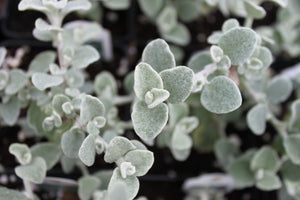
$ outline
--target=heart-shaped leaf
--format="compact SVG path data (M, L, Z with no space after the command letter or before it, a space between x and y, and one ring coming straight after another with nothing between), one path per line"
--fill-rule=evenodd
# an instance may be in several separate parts
M284 139L284 147L286 151L287 154L292 161L294 163L300 165L300 135L298 134L292 134L294 135L290 135L285 138Z
M75 68L80 69L85 68L88 66L92 63L96 61L100 58L100 56L97 50L94 47L87 45L86 46L82 46L77 49L74 54L72 61L72 67Z
M168 118L168 108L166 104L162 103L155 107L156 108L149 109L146 103L142 101L140 101L135 103L133 107L133 111L131 115L134 128L138 136L144 140L151 140L155 138L162 130L165 126L167 122Z
M177 22L177 13L175 8L171 6L166 6L160 13L157 19L157 23L159 27L162 32L168 32L174 28L176 26Z
M135 171L134 176L142 176L146 174L152 166L154 162L154 158L153 153L147 150L142 150L138 149L136 150L130 151L125 155L124 160L131 163L135 168L136 172Z
M49 142L45 143L40 143L33 146L30 148L33 157L40 157L44 159L46 163L47 167L47 170L51 169L59 160L61 156L61 151L59 145L52 143Z
M239 27L239 23L237 19L229 19L225 21L222 26L222 32L224 33L232 29Z
M24 144L14 143L9 146L9 152L15 156L20 164L25 165L31 162L32 158L32 154L31 154L30 150L27 145Z
M171 142L171 147L178 150L183 150L191 148L192 144L192 140L185 132L184 128L181 126L176 126L174 131L172 135Z
M81 104L80 113L80 119L83 124L86 124L95 117L99 116L103 116L105 112L105 108L102 102L97 98L90 95L86 95L83 99Z
M61 94L57 94L53 97L52 104L52 105L54 109L59 115L63 115L64 113L63 108L62 110L62 105L67 102L70 102L71 100L68 96Z
M293 89L293 87L292 83L288 78L284 77L275 77L269 82L266 91L267 97L269 101L276 104L285 101L290 95Z
M231 164L229 165L228 172L232 177L234 179L235 185L238 188L243 188L253 186L255 182L254 174L251 170L249 161L242 159L238 159Z
M151 41L144 49L142 56L142 62L144 62L150 65L153 69L159 73L160 72L166 69L172 68L175 67L175 59L168 45L164 40L160 39L156 39L156 40Z
M220 76L213 78L213 80L209 83L211 84L206 85L201 95L201 102L202 104L208 111L219 114L231 112L237 109L241 105L242 101L241 93L235 83L230 79L224 76Z
M149 107L150 109L155 107L169 98L170 94L167 90L161 89L153 88L145 94L145 101L148 105L148 109Z
M53 63L54 63L56 57L55 52L51 51L45 51L35 56L35 57L31 62L28 69L30 73L39 72L47 72L49 69L49 65Z
M96 189L100 186L101 182L99 179L93 176L85 176L81 178L80 178L78 182L79 187L78 188L78 193L81 200L89 200Z
M265 17L266 16L266 12L263 7L257 5L253 2L249 0L245 0L247 1L244 1L244 3L248 18L249 17L251 17L255 19L261 19Z
M163 89L163 83L161 78L157 72L148 64L144 63L139 63L136 67L134 74L134 90L136 95L139 99L143 100L145 99L145 95L149 90L150 92L153 88L162 89Z
M251 161L251 169L254 171L260 170L261 169L269 171L274 173L278 170L280 165L279 158L277 154L274 150L269 147L264 147L257 151Z
M10 71L9 78L10 76L8 84L5 89L5 93L9 95L15 94L16 93L23 88L27 84L28 80L28 78L26 74L22 71L18 69L14 69Z
M83 163L87 166L92 166L94 164L96 151L95 150L95 140L94 136L90 134L90 135L87 136L83 142L79 150L78 156Z
M159 13L164 3L163 1L159 0L152 0L151 2L148 0L138 0L139 5L144 14L149 17L152 18L156 17Z
M95 79L94 86L96 92L98 96L106 96L110 97L116 94L117 92L117 83L112 74L109 72L104 71L97 75Z
M46 175L47 166L45 161L44 159L40 157L37 157L33 159L31 163L27 165L21 166L16 167L15 170L16 174L21 178L25 180L27 180L37 184L41 184L43 181Z
M20 112L20 106L17 98L13 97L8 102L0 104L0 114L5 122L6 123L11 126L15 124L19 116Z
M163 81L164 89L165 89L170 92L170 96L168 99L169 102L174 104L176 103L180 103L187 99L187 98L190 94L192 90L194 74L192 70L188 68L183 66L181 66L174 68L165 70L160 73L160 75Z
M193 70L195 74L203 70L205 66L212 63L213 62L209 51L198 51L200 52L196 52L189 60L187 66Z
M228 55L233 65L237 65L242 64L252 55L257 45L257 38L256 33L252 30L248 28L234 28L229 31L225 32L225 33L220 39L218 43L219 45L223 50L225 55Z
M218 160L222 166L223 168L227 169L229 165L233 162L236 156L238 155L239 151L239 146L235 143L227 139L221 139L219 140L218 140L216 144L215 143L214 151Z
M163 32L161 33L164 39L165 39L170 42L172 42L178 45L182 45L182 46L186 45L190 42L191 38L191 37L190 33L188 29L185 25L178 23L171 31L167 32Z
M258 188L262 190L267 191L275 190L281 188L281 182L279 178L274 172L264 171L263 173L263 177L257 181L256 186Z
M84 141L85 137L85 133L80 130L76 128L72 129L74 130L69 130L65 132L62 136L61 141L61 147L64 154L70 158L76 158L78 157L78 153L83 141Z
M105 152L104 159L106 162L111 163L116 161L120 158L122 157L128 152L132 150L136 149L136 148L127 138L119 136L117 136L112 139L107 147Z
M49 75L44 73L36 72L38 73L34 73L32 77L32 82L34 86L40 90L44 90L51 87L57 86L63 83L64 79L62 77L58 76Z
M247 123L252 132L258 135L260 135L264 133L265 131L266 125L267 111L268 113L266 105L262 104L259 104L255 106L247 113Z
M114 171L108 186L108 190L107 188L108 193L112 193L111 192L115 186L115 184L121 183L125 185L126 186L126 190L128 195L128 199L132 199L137 195L139 188L139 183L138 179L134 176L127 176L127 178L123 179L121 175L119 167L118 169L117 167Z

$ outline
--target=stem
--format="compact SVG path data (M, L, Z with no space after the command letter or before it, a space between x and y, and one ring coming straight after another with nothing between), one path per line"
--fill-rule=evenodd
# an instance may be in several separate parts
M82 162L78 161L76 164L76 165L80 170L84 176L90 175L89 174L89 172L87 168Z
M63 56L63 44L62 33L60 32L58 32L56 36L56 40L57 48L58 59L59 65L61 68L64 67Z
M251 28L253 24L253 18L251 17L247 17L244 22L244 27L248 27Z
M133 95L129 95L125 96L118 96L114 97L113 101L115 105L120 106L118 105L123 105L128 104L132 102L134 98Z
M122 122L122 128L127 129L133 129L133 125L132 121L125 121L127 122Z
M34 196L32 191L32 187L30 182L26 180L23 180L24 187L25 189L26 195L29 199L34 200Z

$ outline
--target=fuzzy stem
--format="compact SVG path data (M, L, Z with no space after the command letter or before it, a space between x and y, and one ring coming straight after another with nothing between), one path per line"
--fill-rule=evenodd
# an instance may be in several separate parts
M77 166L80 170L84 176L90 175L89 174L89 172L87 168L82 162L78 161L76 164Z
M30 200L34 200L34 196L32 191L32 187L30 182L26 180L23 180L24 187L25 189L26 195Z
M128 95L126 96L118 96L114 97L113 101L115 105L120 106L118 105L123 105L131 103L134 99L133 95Z
M244 27L248 27L251 28L253 24L253 20L254 21L252 17L247 17L244 22Z

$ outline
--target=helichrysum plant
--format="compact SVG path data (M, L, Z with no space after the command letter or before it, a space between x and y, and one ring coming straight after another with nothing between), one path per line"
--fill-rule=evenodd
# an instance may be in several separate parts
M275 40L259 31L255 31L252 27L253 20L263 18L267 13L260 5L265 1L254 1L246 0L237 2L228 0L202 0L196 1L176 0L178 12L169 1L138 1L146 15L155 18L164 39L151 40L144 49L141 58L134 71L125 78L124 85L129 94L125 96L119 96L117 82L111 73L104 71L96 75L94 82L86 81L87 75L84 69L101 58L98 51L87 43L102 33L102 27L97 23L85 21L74 21L63 24L65 16L72 12L83 12L91 9L91 3L87 0L21 0L19 6L19 10L37 10L47 17L36 19L33 34L38 40L51 42L56 51L49 50L40 53L32 60L26 71L10 67L6 60L6 48L0 48L0 112L3 124L11 126L18 124L25 130L29 128L38 137L45 137L48 141L29 146L25 144L15 143L10 145L9 152L14 155L19 164L15 169L16 175L23 180L25 193L0 186L0 199L38 199L33 190L33 185L47 182L50 178L45 174L59 162L64 172L69 174L75 166L81 169L82 177L75 183L78 188L78 196L83 200L130 200L136 198L139 190L139 177L146 175L155 161L155 156L144 144L169 148L176 161L183 161L187 159L193 147L207 151L214 150L218 163L231 178L236 189L254 186L265 191L280 189L281 193L300 199L299 187L300 143L299 129L300 117L300 100L295 100L290 105L290 114L282 119L277 117L281 112L281 103L285 102L299 83L299 79L293 81L285 76L270 77L268 70L273 61L273 56L268 46ZM185 66L178 65L169 45L165 40L181 45L188 44L189 37L185 26L177 22L177 12L182 21L194 20L199 14L200 8L211 9L218 6L225 15L230 13L245 18L243 27L237 19L229 19L223 23L221 30L215 32L208 38L209 48L194 53ZM241 153L238 139L226 135L226 125L230 122L240 126L243 122L256 135L264 135L269 122L277 133L273 143ZM87 167L94 165L96 159L103 159L107 163L113 163L115 167L112 171L101 170L91 175ZM123 121L119 119L117 106L124 104L131 104L131 120ZM129 7L129 2L116 1L103 1L104 5L117 9ZM141 140L129 140L124 133L129 129L133 130ZM217 125L209 137L199 134L208 131L211 118ZM186 199L201 199L200 193L194 192ZM285 7L288 2L283 0L272 0L279 5ZM26 124L20 115L22 109L26 109ZM241 116L246 112L246 117Z

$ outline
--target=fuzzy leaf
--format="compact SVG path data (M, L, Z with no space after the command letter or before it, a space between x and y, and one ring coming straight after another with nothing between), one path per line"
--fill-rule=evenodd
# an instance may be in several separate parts
M222 26L222 32L224 33L232 29L239 27L239 23L237 19L229 19L225 21Z
M288 3L288 0L265 0L268 1L275 2L276 3L282 7L286 7Z
M65 132L62 136L61 142L61 146L62 150L67 157L72 158L76 158L78 157L78 153L83 141L84 141L85 137L85 133L78 129L72 129L74 130L69 130Z
M191 68L194 72L195 73L197 73L203 70L205 66L212 63L213 62L211 58L210 53L209 51L202 51L195 53L189 60L187 66Z
M288 78L282 77L274 77L269 83L266 90L267 97L269 101L276 104L276 103L280 103L286 100L290 95L293 89L292 83Z
M20 112L20 106L17 98L13 98L8 101L8 102L0 104L0 114L5 122L7 124L11 126L15 124L19 116Z
M156 40L151 41L145 48L142 55L142 62L144 62L150 65L153 69L159 73L160 72L166 69L167 69L175 67L175 59L168 45L164 40L160 39L156 39Z
M108 193L110 193L113 189L115 185L115 184L122 183L126 186L126 190L128 195L128 199L132 199L137 195L139 188L139 183L138 179L134 176L129 176L125 179L123 179L120 173L119 167L118 169L117 167L114 171L108 186Z
M183 45L187 45L190 42L191 38L190 32L189 31L185 25L178 23L171 31L167 32L163 32L162 35L164 39L175 44L185 46Z
M61 160L61 165L64 173L71 173L74 168L76 165L77 159L73 159L68 157L64 155L62 155Z
M6 56L7 52L7 51L4 47L0 47L0 69L2 65Z
M151 0L153 1L145 0L138 0L139 5L144 14L149 17L152 18L156 17L161 9L164 3L164 1L160 0Z
M228 31L220 38L218 45L223 49L225 55L228 55L233 65L237 65L242 64L252 55L256 47L257 39L256 33L252 30L248 28L235 28Z
M62 77L58 76L49 75L44 73L42 73L36 72L38 73L34 73L32 77L32 82L34 86L40 90L44 90L48 88L60 85L64 81Z
M176 103L180 103L186 100L187 98L190 94L192 90L194 74L192 70L188 68L183 66L181 66L174 68L165 70L160 73L161 79L162 77L163 83L164 89L165 89L170 92L170 96L168 99L169 102L174 104Z
M155 107L169 98L170 94L167 90L161 89L153 88L145 94L145 101L148 105L148 109L149 107L150 109Z
M142 176L146 174L152 166L154 162L154 158L153 153L147 150L139 150L140 149L136 150L130 151L125 155L124 160L129 162L135 167L136 171L134 175L135 176Z
M242 188L249 187L253 185L255 181L254 177L254 173L251 171L249 162L243 159L238 159L231 164L229 165L228 172L232 177L234 179L235 185L238 188Z
M221 139L219 140L218 140L216 144L215 143L214 151L218 160L220 163L225 169L233 162L239 151L239 148L237 144L227 139Z
M61 11L63 15L66 15L72 12L77 11L85 11L90 9L91 7L91 3L89 1L83 0L75 0L71 1L68 1L67 5L61 10L63 11Z
M31 147L31 151L33 158L38 157L40 157L44 159L46 163L47 167L47 170L51 169L59 160L61 156L61 152L60 147L56 144L48 142L46 143L40 143L35 145Z
M247 1L244 1L244 3L248 18L249 17L251 17L255 19L261 19L265 17L266 16L266 12L263 7L257 5L253 2L249 0L245 0Z
M95 117L99 116L103 116L105 112L105 108L102 102L97 98L90 95L86 95L83 99L81 104L80 113L80 119L83 124L87 124L87 122L91 120Z
M168 32L172 30L177 24L177 12L175 8L171 6L166 6L161 12L158 17L157 19L157 23L159 27L162 32Z
M95 141L94 136L90 134L90 135L87 136L83 142L79 150L79 151L78 155L81 161L87 166L91 166L93 165L95 160L95 156L96 152L95 151Z
M115 10L120 10L127 9L130 5L130 0L103 0L103 2L104 6L110 9Z
M275 173L279 168L280 162L277 154L272 148L268 147L264 147L257 151L251 161L251 169L254 171L260 170L261 169Z
M23 193L16 190L9 189L4 187L0 186L0 199L7 200L28 200L28 199Z
M300 130L300 99L297 100L292 103L291 110L291 117L289 126L291 129L294 128L298 130L299 132Z
M12 69L9 76L10 76L8 84L6 87L5 92L6 94L11 95L16 93L26 85L28 81L28 78L26 74L22 71L18 69Z
M172 154L177 161L185 161L188 157L190 154L191 150L190 148L188 149L180 150L172 148L171 151Z
M165 126L167 122L168 118L168 108L166 104L162 103L157 106L154 108L150 109L148 108L146 103L140 101L135 103L133 107L133 111L131 115L134 128L138 136L144 140L151 140L155 138L162 130Z
M106 162L111 163L116 161L120 158L122 157L128 152L132 150L136 149L136 148L127 138L119 136L117 136L112 139L107 147L105 152L104 159Z
M181 20L184 22L190 22L194 20L199 16L201 11L201 7L199 3L196 1L182 0L184 1L175 2L178 3L177 6L176 6L179 18Z
M32 154L31 154L30 150L27 145L24 144L14 143L9 146L9 152L14 155L20 164L25 165L31 162L32 158Z
M127 187L124 182L116 182L110 189L107 193L106 199L113 200L128 200L128 196Z
M230 79L224 76L218 76L211 81L209 85L206 85L201 95L201 102L204 107L209 111L215 113L221 114L231 112L235 110L240 106L242 102L242 98L239 90L235 83Z
M81 47L76 50L72 60L72 67L79 69L85 68L91 64L92 63L96 61L100 58L100 56L98 52L94 47L86 45Z
M300 180L300 174L298 173L300 169L300 166L293 163L291 160L288 160L284 162L281 166L280 171L282 172L283 178L294 182L299 182Z
M163 89L163 83L161 78L157 72L148 64L144 63L139 63L136 67L134 74L134 89L136 96L142 100L144 100L147 92L154 88L161 89Z
M1 70L0 73L0 90L3 90L7 85L9 81L9 76L8 72Z
M44 159L40 157L37 157L33 159L33 160L30 164L16 167L15 170L16 174L21 178L25 180L27 180L37 184L41 184L43 181L46 175L47 166L45 161Z
M98 96L106 96L110 97L116 94L117 92L117 83L112 74L109 72L103 71L105 72L102 72L96 76L94 84L95 92L96 92Z
M254 53L253 56L254 57L258 59L262 62L263 66L263 68L267 68L268 67L272 64L273 60L272 52L267 48L265 47L260 47L262 46L258 47L257 48Z
M72 100L67 96L62 94L58 94L54 96L52 102L53 109L59 114L62 115L64 114L64 112L62 108L62 105L67 102L69 102Z
M174 131L172 135L171 142L171 147L177 150L185 150L191 148L192 144L192 139L186 134L185 133L184 127L180 126L176 126Z
M264 133L265 131L266 125L267 111L268 113L266 105L262 104L259 104L255 106L251 108L251 109L247 114L247 122L248 126L251 130L251 131L257 135L260 135Z
M55 62L56 55L54 51L43 51L45 52L40 53L36 56L35 57L31 62L28 69L30 73L37 72L47 72L49 69L49 65Z
M85 176L81 178L80 178L78 182L79 187L78 189L78 193L81 200L89 200L96 189L100 186L101 182L98 178L91 176Z
M198 126L199 122L197 117L191 116L193 117L186 117L182 118L176 126L181 126L183 128L182 133L188 134L189 133L190 133Z
M296 164L300 165L300 135L298 134L288 135L284 140L284 147L288 156L289 156L292 162Z
M19 3L18 8L20 11L29 10L35 10L43 12L47 11L47 8L42 4L41 0L23 0Z
M212 47L211 45L210 51L211 57L213 61L217 63L221 61L224 55L224 54L223 50L219 47L215 45L213 45Z
M169 123L171 127L175 127L176 124L183 118L187 116L189 111L188 108L187 104L182 103L180 104L169 104Z
M281 188L281 182L278 176L272 172L266 171L264 171L262 179L258 180L256 184L256 187L262 190L267 191L275 190Z

